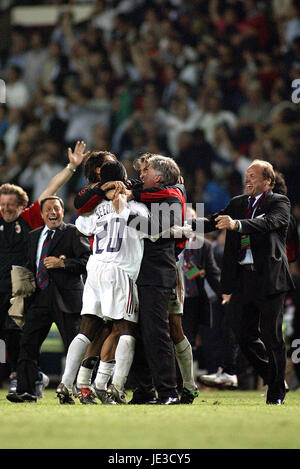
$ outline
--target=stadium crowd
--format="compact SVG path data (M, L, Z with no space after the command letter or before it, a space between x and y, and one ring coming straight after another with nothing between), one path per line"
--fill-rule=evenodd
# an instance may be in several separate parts
M297 0L243 0L218 0L185 2L181 0L126 1L94 0L89 20L77 24L66 2L52 1L43 3L62 4L62 10L53 29L12 27L10 31L10 49L0 51L0 76L6 82L6 103L0 105L0 184L7 182L19 185L26 190L31 201L37 200L50 181L68 162L66 149L74 146L76 141L85 140L88 150L111 150L126 167L129 177L136 176L131 163L145 151L172 157L178 164L184 177L188 203L204 202L206 215L223 208L233 196L242 194L245 171L254 159L259 158L270 162L284 176L295 219L300 222L300 187L298 182L300 171L300 104L292 101L292 81L300 77L300 8ZM83 172L79 170L58 193L66 203L66 221L73 221L77 215L73 205L73 197L86 183ZM300 279L297 263L292 268L295 278Z

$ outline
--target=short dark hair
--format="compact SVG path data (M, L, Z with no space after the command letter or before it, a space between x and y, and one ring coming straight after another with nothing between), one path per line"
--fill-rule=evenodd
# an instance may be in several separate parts
M50 196L45 198L40 201L40 211L42 212L43 207L44 203L48 200L58 200L63 210L64 208L64 203L62 199L60 197L56 196Z
M123 164L120 162L116 160L117 161L109 161L103 164L101 168L101 184L103 184L109 181L119 181L126 182L127 178L127 173L125 168Z
M84 162L83 164L84 174L87 180L92 183L100 182L101 178L96 172L96 168L101 168L105 162L110 159L117 160L116 156L112 153L108 151L94 151L90 153L90 154Z

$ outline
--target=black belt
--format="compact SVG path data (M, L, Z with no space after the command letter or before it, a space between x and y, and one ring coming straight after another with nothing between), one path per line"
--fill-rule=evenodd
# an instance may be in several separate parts
M244 270L248 271L252 271L252 272L256 271L256 269L254 265L255 264L241 264L241 266Z

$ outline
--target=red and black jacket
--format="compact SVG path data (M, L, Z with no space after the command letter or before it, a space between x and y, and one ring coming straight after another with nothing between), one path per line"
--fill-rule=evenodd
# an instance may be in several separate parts
M9 292L11 289L11 275L10 273L12 265L26 266L28 252L28 235L30 231L44 225L44 222L41 216L39 203L38 200L27 208L23 210L17 219L11 222L5 222L0 212L0 293Z

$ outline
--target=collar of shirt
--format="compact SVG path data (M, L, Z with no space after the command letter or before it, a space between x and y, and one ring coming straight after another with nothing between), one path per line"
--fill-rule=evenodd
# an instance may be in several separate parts
M43 238L47 236L49 230L50 232L51 230L52 236L51 234L52 238L55 232L55 230L52 230L47 227L47 225L45 225L41 233L40 238Z
M253 205L255 206L258 200L263 194L264 193L261 193L256 196L255 197L255 201ZM251 196L248 197L248 203L250 200Z

